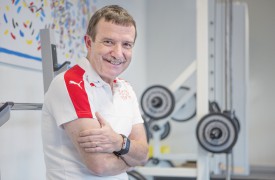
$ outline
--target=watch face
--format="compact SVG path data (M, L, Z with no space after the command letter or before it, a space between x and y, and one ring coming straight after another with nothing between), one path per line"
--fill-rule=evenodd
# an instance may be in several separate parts
M127 137L124 137L123 140L123 144L122 149L126 149L127 143Z
M120 151L115 151L114 154L118 156L126 154L129 152L130 145L130 141L126 136L121 134L121 135L123 138L123 143L122 147Z

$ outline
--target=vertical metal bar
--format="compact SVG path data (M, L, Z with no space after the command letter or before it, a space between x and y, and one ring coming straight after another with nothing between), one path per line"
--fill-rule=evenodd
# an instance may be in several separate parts
M197 50L197 119L200 120L204 115L208 113L208 102L209 98L208 85L209 76L208 65L208 39L209 41L208 26L209 19L208 16L208 0L196 0L196 13L197 17L196 24L197 25L196 30L197 38L196 42ZM206 180L210 179L209 170L209 160L208 153L198 145L198 149L197 172L197 180Z
M53 58L57 57L56 56L55 52L53 52L54 48L53 47L54 43L55 45L54 36L50 29L41 29L40 32L41 45L42 63L43 75L44 89L44 93L47 91L50 84L55 75L54 70L54 62L57 60Z
M225 0L225 71L225 87L226 85L225 90L226 90L225 95L226 101L225 106L225 110L226 110L230 113L231 119L232 117L233 113L233 105L232 101L233 97L232 90L232 44L232 0ZM231 159L232 153L231 155L232 152L226 154L226 180L231 180L232 163Z
M232 0L225 0L225 110L233 110L232 95L233 92L232 87L232 46Z
M231 165L231 153L226 153L226 180L230 180L231 178L231 170L232 172Z
M229 0L228 15L229 13L228 21L229 35L228 39L229 38L229 55L229 84L230 82L229 91L229 96L230 100L229 107L232 112L233 110L233 76L232 54L232 50L233 28L233 1L231 0ZM232 116L231 118L233 118Z

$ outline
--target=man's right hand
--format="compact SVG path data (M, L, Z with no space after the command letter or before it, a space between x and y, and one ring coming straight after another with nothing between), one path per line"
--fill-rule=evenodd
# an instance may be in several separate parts
M91 129L85 130L80 132L79 137L77 140L79 144L80 147L84 148L84 151L89 153L92 152L109 153L113 153L114 151L118 151L120 150L122 146L123 140L122 136L114 131L108 122L97 112L96 111L96 116L101 128Z

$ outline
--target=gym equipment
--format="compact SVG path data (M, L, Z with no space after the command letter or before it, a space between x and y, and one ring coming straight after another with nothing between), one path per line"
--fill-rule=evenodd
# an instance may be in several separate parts
M173 165L172 161L168 160L165 160L157 158L150 158L147 162L145 166L148 167L174 167L174 163Z
M173 168L172 160L193 161L196 159L195 153L186 154L165 154L161 153L161 147L160 141L168 137L171 131L171 127L170 122L171 118L178 122L184 122L193 118L196 114L196 102L195 87L192 86L188 87L184 84L186 80L190 78L194 73L196 69L196 63L194 60L187 68L169 87L165 87L161 85L154 85L147 88L142 95L140 100L141 108L143 112L143 118L146 123L148 127L147 139L151 139L152 146L154 147L152 153L153 158L143 167L139 167L138 170L142 170L142 174L151 175L157 173L158 176L162 173L167 175L170 174L177 174L177 176L188 175L193 178L196 170L189 170ZM163 168L166 168L164 173Z
M220 107L216 101L212 101L210 102L209 103L209 111L210 113L217 112L221 112L221 111Z
M141 98L141 107L145 115L155 120L163 119L169 116L173 111L175 104L175 100L173 95L171 91L167 88L163 86L159 85L155 85L146 89Z
M229 117L230 117L230 118L235 125L238 131L239 134L240 131L240 127L241 129L239 119L237 117L235 113L235 111L230 111L226 110L222 112L224 113L223 114Z
M221 109L217 101L213 101L209 103L209 114L204 116L199 122L196 129L196 133L197 139L200 145L206 150L212 153L230 153L236 142L238 138L238 134L240 131L240 124L238 119L236 116L234 111L225 111L221 112Z
M58 74L68 69L69 69L70 62L69 61L65 61L64 63L60 65L58 64L56 46L54 37L54 33L51 30L47 29L41 29L40 32L41 46L42 64L43 74L44 92L46 92L53 78Z
M10 116L10 108L11 108L8 102L3 104L0 106L0 127L3 125L9 120Z
M155 134L156 137L159 133L160 135L160 139L162 140L169 136L171 130L171 126L168 120L163 123L157 123L157 121L151 120L148 121L144 120L144 126L146 131L147 141L148 142L152 139Z
M160 133L161 136L160 137L161 140L165 139L170 133L171 127L169 121L165 121L167 122L161 124L154 121L151 121L149 126L150 128L150 132L155 133Z
M195 87L187 87L183 84L193 75L196 70L197 65L195 60L178 76L178 78L167 88L161 85L154 85L146 89L142 95L140 103L145 116L153 120L161 120L159 119L166 120L170 116L174 117L174 113L181 109L182 110L186 108L182 108L187 101L194 96L195 92ZM178 94L182 94L184 91L184 96L178 96ZM178 120L179 117L176 114L175 116ZM175 95L177 96L175 100ZM180 119L185 119L184 117Z
M144 123L142 124L144 124L144 128L146 133L147 142L149 143L150 138L152 138L152 135L150 134L149 125L145 117L143 116Z
M41 44L42 60L43 78L44 88L44 92L46 92L53 78L58 74L68 69L69 67L70 62L66 61L61 65L58 64L57 57L56 46L54 40L53 32L50 31L52 30L46 29L42 29L41 31L40 29ZM41 110L42 108L42 103L22 103L6 102L4 103L0 103L0 127L6 123L9 120L10 116L10 111L13 110Z
M129 180L146 180L146 178L140 173L134 170L130 171L127 172L127 173L129 177Z
M199 122L196 129L196 134L199 144L206 150L212 153L230 153L236 142L238 138L238 130L239 132L237 125L231 118L224 114L220 113L210 113L203 117Z
M185 103L190 101L190 99L195 97L196 105L196 115L198 122L202 120L199 130L201 140L210 151L205 149L199 142L198 150L194 159L197 163L196 176L198 180L210 179L210 174L220 174L226 171L228 175L232 173L245 174L249 171L249 165L247 162L246 134L246 102L247 79L248 45L247 36L248 31L247 20L247 8L245 4L237 3L232 4L228 0L224 1L197 1L197 43L196 61L185 69L185 75L182 75L167 88L174 94L175 104L173 112L165 118L151 121L162 127L168 121L177 119L184 120L184 114L180 111L186 108ZM182 160L182 154L162 154L157 150L159 146L162 134L151 130L151 122L150 129L153 141L151 142L154 147L153 157L159 159ZM144 168L141 172L147 175L160 175L164 176L170 173L174 177L177 168L164 169L156 168ZM187 85L187 80L196 70L196 87ZM184 102L177 98L182 97L176 93L189 93L189 100ZM234 114L234 110L237 110L241 125L238 119ZM204 120L203 118L208 113L213 115ZM230 84L235 77L234 88ZM233 91L236 92L236 95L228 94ZM218 107L218 101L223 107ZM221 153L225 153L226 160ZM233 15L232 12L232 6L234 6ZM232 153L232 165L230 157ZM236 153L234 148L237 144ZM233 60L230 63L231 55ZM192 173L188 176L183 177L191 177ZM234 23L230 28L230 23ZM216 112L218 116L213 116ZM182 99L187 96L185 94ZM208 153L211 152L211 157ZM232 19L234 15L234 22ZM185 89L182 87L189 87ZM235 101L233 105L232 100ZM229 169L233 167L232 171ZM234 45L234 48L230 48Z
M171 120L171 117L182 122L186 121L190 119L195 115L196 109L194 104L196 101L195 89L196 89L195 85L189 86L187 87L186 81L193 76L197 68L197 62L193 61L179 76L169 87L165 87L161 85L155 85L151 86L145 90L141 97L140 103L144 118L147 123L149 128L149 132L148 134L152 144L153 148L153 157L161 161L161 163L156 167L141 167L137 168L139 172L141 170L142 174L151 175L157 173L157 175L167 175L172 174L183 177L183 173L187 177L194 177L196 173L195 169L190 169L166 167L164 172L162 166L168 166L163 164L163 160L167 160L171 161L173 160L192 161L196 160L196 153L172 154L162 154L160 141L167 137L170 133L171 129L169 121ZM191 112L185 113L186 110L191 110ZM191 103L190 105L186 105L186 103Z
M18 103L10 102L6 102L4 103L0 103L0 127L6 123L9 120L10 116L10 111L13 110L41 110L42 108L42 103Z
M171 117L172 120L179 122L184 122L189 120L195 117L196 113L196 95L195 93L192 97L187 100L187 102L182 105ZM179 90L174 93L175 99L181 99L179 98L183 96L191 89L185 86L182 86L178 89Z

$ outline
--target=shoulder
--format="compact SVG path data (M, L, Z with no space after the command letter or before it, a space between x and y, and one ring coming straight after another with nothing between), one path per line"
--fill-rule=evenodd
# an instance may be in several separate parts
M130 88L133 89L130 83L127 81L121 78L116 78L115 83L119 84L121 86L126 88Z
M136 99L136 94L133 87L132 87L131 83L130 83L127 81L123 79L119 78L115 79L118 81L116 82L118 85L120 90L124 91L125 92L129 93L129 94L132 98L135 97Z
M80 66L76 65L66 71L59 74L55 76L51 83L49 88L47 94L52 93L58 94L58 92L65 92L62 90L67 89L67 88L69 84L80 85L81 80L83 79L83 74L86 72Z
M116 79L118 86L119 84L120 88L127 90L131 93L135 93L134 89L130 82L126 80L121 78L118 78Z
M78 65L76 65L66 71L64 74L64 77L65 81L68 80L73 80L82 79L85 72L85 70Z

